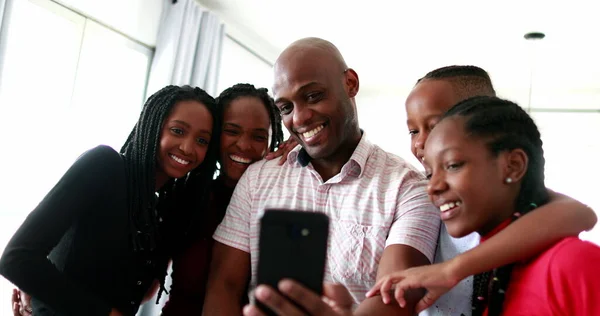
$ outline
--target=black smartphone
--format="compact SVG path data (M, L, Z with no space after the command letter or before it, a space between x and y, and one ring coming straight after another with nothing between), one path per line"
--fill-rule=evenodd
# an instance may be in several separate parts
M324 214L306 211L278 210L271 209L265 211L260 223L259 254L257 276L257 284L265 284L277 289L278 282L283 279L293 279L321 296L327 249L327 243L329 231L329 217ZM277 315L256 300L256 306L269 315Z

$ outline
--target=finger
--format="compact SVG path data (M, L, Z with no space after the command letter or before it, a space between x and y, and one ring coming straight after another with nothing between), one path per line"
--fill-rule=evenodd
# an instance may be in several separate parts
M394 295L396 300L401 307L404 308L406 305L406 301L404 297L405 292L403 287L399 286L399 284L396 284L395 293Z
M325 283L323 289L323 299L327 299L326 303L332 302L336 306L344 308L351 308L354 302L354 301L347 288L341 284Z
M405 291L412 289L416 289L421 288L418 284L414 283L412 283L407 279L403 279L398 282L395 286L395 297L398 302L399 305L404 308L406 305L405 295Z
M13 310L13 315L16 316L21 316L20 310L20 306L17 302L13 302L12 308Z
M290 151L294 148L294 146L290 146L289 143L287 143L277 151L281 152L280 155L281 157L279 161L279 165L283 165L287 160L288 155Z
M243 309L243 315L246 316L267 316L255 306L251 305L246 305Z
M265 157L265 159L270 160L274 159L282 155L282 153L283 153L281 149L277 149L279 150L273 152L269 152Z
M23 310L21 314L24 316L31 316L33 311L32 310L31 306L27 305L23 305Z
M266 160L271 160L280 156L282 154L278 151L274 152L269 152L265 157Z
M278 315L287 315L291 316L298 315L304 315L301 311L288 300L278 293L273 289L269 287L264 285L260 285L255 292L255 297L260 301L267 307L274 311Z
M290 280L283 280L279 283L278 287L281 292L291 299L296 303L303 308L311 315L322 315L325 311L330 309L329 305L321 299L320 295L305 287L297 282Z
M19 293L20 292L16 289L13 289L12 300L13 304L15 302L20 302Z
M418 302L415 308L415 312L418 313L430 307L439 297L439 295L435 295L430 293L431 292L427 292L423 298Z
M382 297L383 303L387 304L391 301L390 292L393 283L391 278L384 278L380 288L380 293Z
M366 297L370 297L374 296L378 293L380 292L381 283L383 282L381 278L380 280L378 280L374 286L366 293Z
M282 154L280 159L278 163L279 166L283 165L287 160L287 152L286 154Z

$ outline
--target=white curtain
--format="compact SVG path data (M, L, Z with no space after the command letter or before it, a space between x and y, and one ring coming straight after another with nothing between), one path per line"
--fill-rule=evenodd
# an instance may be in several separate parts
M3 24L3 21L5 21L5 15L8 15L8 9L7 11L8 4L8 0L0 0L0 82L1 84L2 65L3 65L5 46L5 40L7 33L7 22Z
M6 4L6 0L0 0L0 27L1 29L4 13L4 9Z
M223 40L225 35L224 25L217 16L199 5L195 0L179 0L174 4L170 1L164 1L165 5L162 15L157 40L156 49L151 68L147 91L148 96L169 84L198 86L214 96L217 92L217 85Z

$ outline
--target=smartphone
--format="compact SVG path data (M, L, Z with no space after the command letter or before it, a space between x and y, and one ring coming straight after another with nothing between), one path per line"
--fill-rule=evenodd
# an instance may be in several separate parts
M257 275L257 284L266 284L277 290L277 283L282 279L292 279L321 295L326 258L329 229L329 219L327 215L308 211L276 210L271 209L265 211L260 223L259 252ZM257 306L268 315L276 315L257 300L255 300Z

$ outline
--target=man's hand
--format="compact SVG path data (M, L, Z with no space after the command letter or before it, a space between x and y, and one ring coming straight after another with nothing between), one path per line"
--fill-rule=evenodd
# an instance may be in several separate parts
M258 286L255 292L255 297L278 315L283 316L306 315L306 313L317 316L345 316L352 315L352 308L353 300L348 291L343 285L337 284L325 283L323 289L323 297L319 297L319 295L306 288L298 283L291 280L282 280L278 285L279 293L272 288L264 285ZM263 316L266 315L255 306L251 305L247 305L243 311L244 316ZM302 307L304 311L301 310L289 300L293 300L297 305Z

